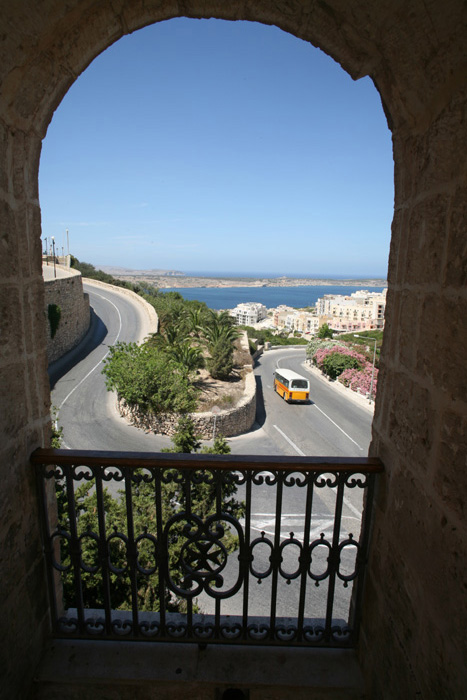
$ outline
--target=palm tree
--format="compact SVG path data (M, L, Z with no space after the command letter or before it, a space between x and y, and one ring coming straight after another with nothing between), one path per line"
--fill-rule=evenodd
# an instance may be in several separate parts
M227 312L224 311L219 314L211 311L202 328L203 335L208 347L212 346L222 340L227 342L228 341L232 343L238 338L240 334L237 328L235 328L234 322Z
M170 356L185 367L189 372L197 370L204 365L204 359L200 348L192 346L189 340L184 340L183 342L172 345L167 351Z
M188 308L184 319L186 324L187 331L192 334L195 338L199 338L204 326L204 322L206 317L206 311L201 308L192 307Z
M202 330L204 341L207 346L210 357L206 363L212 377L227 380L233 368L233 359L234 343L239 336L239 330L234 326L234 322L227 312L216 313L211 311Z

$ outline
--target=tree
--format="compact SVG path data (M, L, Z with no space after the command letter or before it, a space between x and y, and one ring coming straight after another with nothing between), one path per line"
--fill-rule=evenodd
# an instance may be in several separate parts
M204 366L204 360L201 348L192 346L190 341L187 340L181 343L176 344L167 350L168 356L174 359L178 363L182 365L190 372L196 371Z
M205 324L205 320L207 315L207 310L200 306L196 307L190 306L186 310L185 317L186 327L189 333L195 338L200 338L202 330Z
M193 420L188 416L183 416L178 420L177 429L172 439L173 447L164 449L163 452L178 453L188 453L197 452L202 444L196 435Z
M210 357L206 360L207 367L211 375L214 379L218 379L226 381L229 379L234 366L233 359L233 347L230 341L226 338L221 338L209 346Z
M327 323L324 323L319 329L317 335L318 338L331 338L332 340L333 335L333 331L332 331Z
M239 332L235 325L233 318L229 316L227 312L217 314L211 311L206 320L205 324L202 329L202 334L206 344L210 357L206 363L211 376L216 379L228 380L233 368L233 362L234 342L239 336Z
M202 335L206 343L209 345L216 343L219 339L226 339L232 342L236 340L239 335L239 332L235 325L234 319L229 316L227 312L221 312L219 315L211 310L206 316L202 328Z

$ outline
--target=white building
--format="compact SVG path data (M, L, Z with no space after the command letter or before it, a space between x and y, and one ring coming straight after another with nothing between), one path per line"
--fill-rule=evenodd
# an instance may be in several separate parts
M367 290L358 290L349 296L337 295L327 295L317 300L316 305L317 312L320 317L325 317L331 329L344 331L382 329L384 328L384 317L387 288L381 292L371 292Z
M239 303L234 309L230 310L229 314L236 319L236 323L239 325L253 325L266 318L267 316L267 308L263 304L254 302Z

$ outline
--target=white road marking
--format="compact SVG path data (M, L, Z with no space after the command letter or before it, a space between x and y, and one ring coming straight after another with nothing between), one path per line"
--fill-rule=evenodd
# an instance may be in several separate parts
M318 407L316 403L312 405L319 411L336 427L353 443L363 452L363 448L354 440L334 421L323 411Z
M68 394L61 403L58 408L59 411L71 396L82 384L102 363L110 353L110 348L103 357ZM117 342L121 332L122 328L122 321L119 309L111 300L100 294L95 294L108 302L116 309L118 315L119 321L119 329L114 342L115 343Z
M353 443L357 446L359 450L363 451L363 448L354 440L334 421L323 411L318 406L316 403L311 404L319 411L336 427ZM279 358L276 363L276 367L280 369L279 362L284 358ZM302 452L298 452L304 456ZM294 446L297 450L299 449Z
M334 520L333 516L312 517L308 540L312 541L319 538L322 532L328 538L332 535L334 527ZM250 525L251 529L271 537L275 537L275 519L271 514L270 518L265 518L255 517L261 514L255 514ZM292 522L285 523L281 522L280 536L281 540L288 540L292 531L294 534L294 538L303 543L304 539L304 531L294 526ZM341 531L349 530L356 525L358 530L360 525L360 518L355 518L352 516L343 516L341 526L346 521L346 527L341 527ZM303 515L301 518L301 523L294 523L303 527ZM357 523L350 522L348 522L357 520ZM295 520L300 517L296 516Z
M277 425L272 426L279 432L282 436L293 448L300 456L306 456L304 452L300 450L301 449L297 446L295 444Z

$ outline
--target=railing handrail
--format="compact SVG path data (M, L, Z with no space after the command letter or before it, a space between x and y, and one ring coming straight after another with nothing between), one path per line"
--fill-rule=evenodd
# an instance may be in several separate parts
M159 453L112 451L74 450L47 448L37 448L30 457L31 463L35 465L74 465L78 463L83 466L119 467L123 466L135 469L158 467L194 470L206 468L235 471L253 471L274 469L279 471L294 472L312 471L327 473L345 472L372 473L380 473L384 471L383 463L376 457L337 457L333 456L309 457L289 457L262 455L229 455L166 453Z

